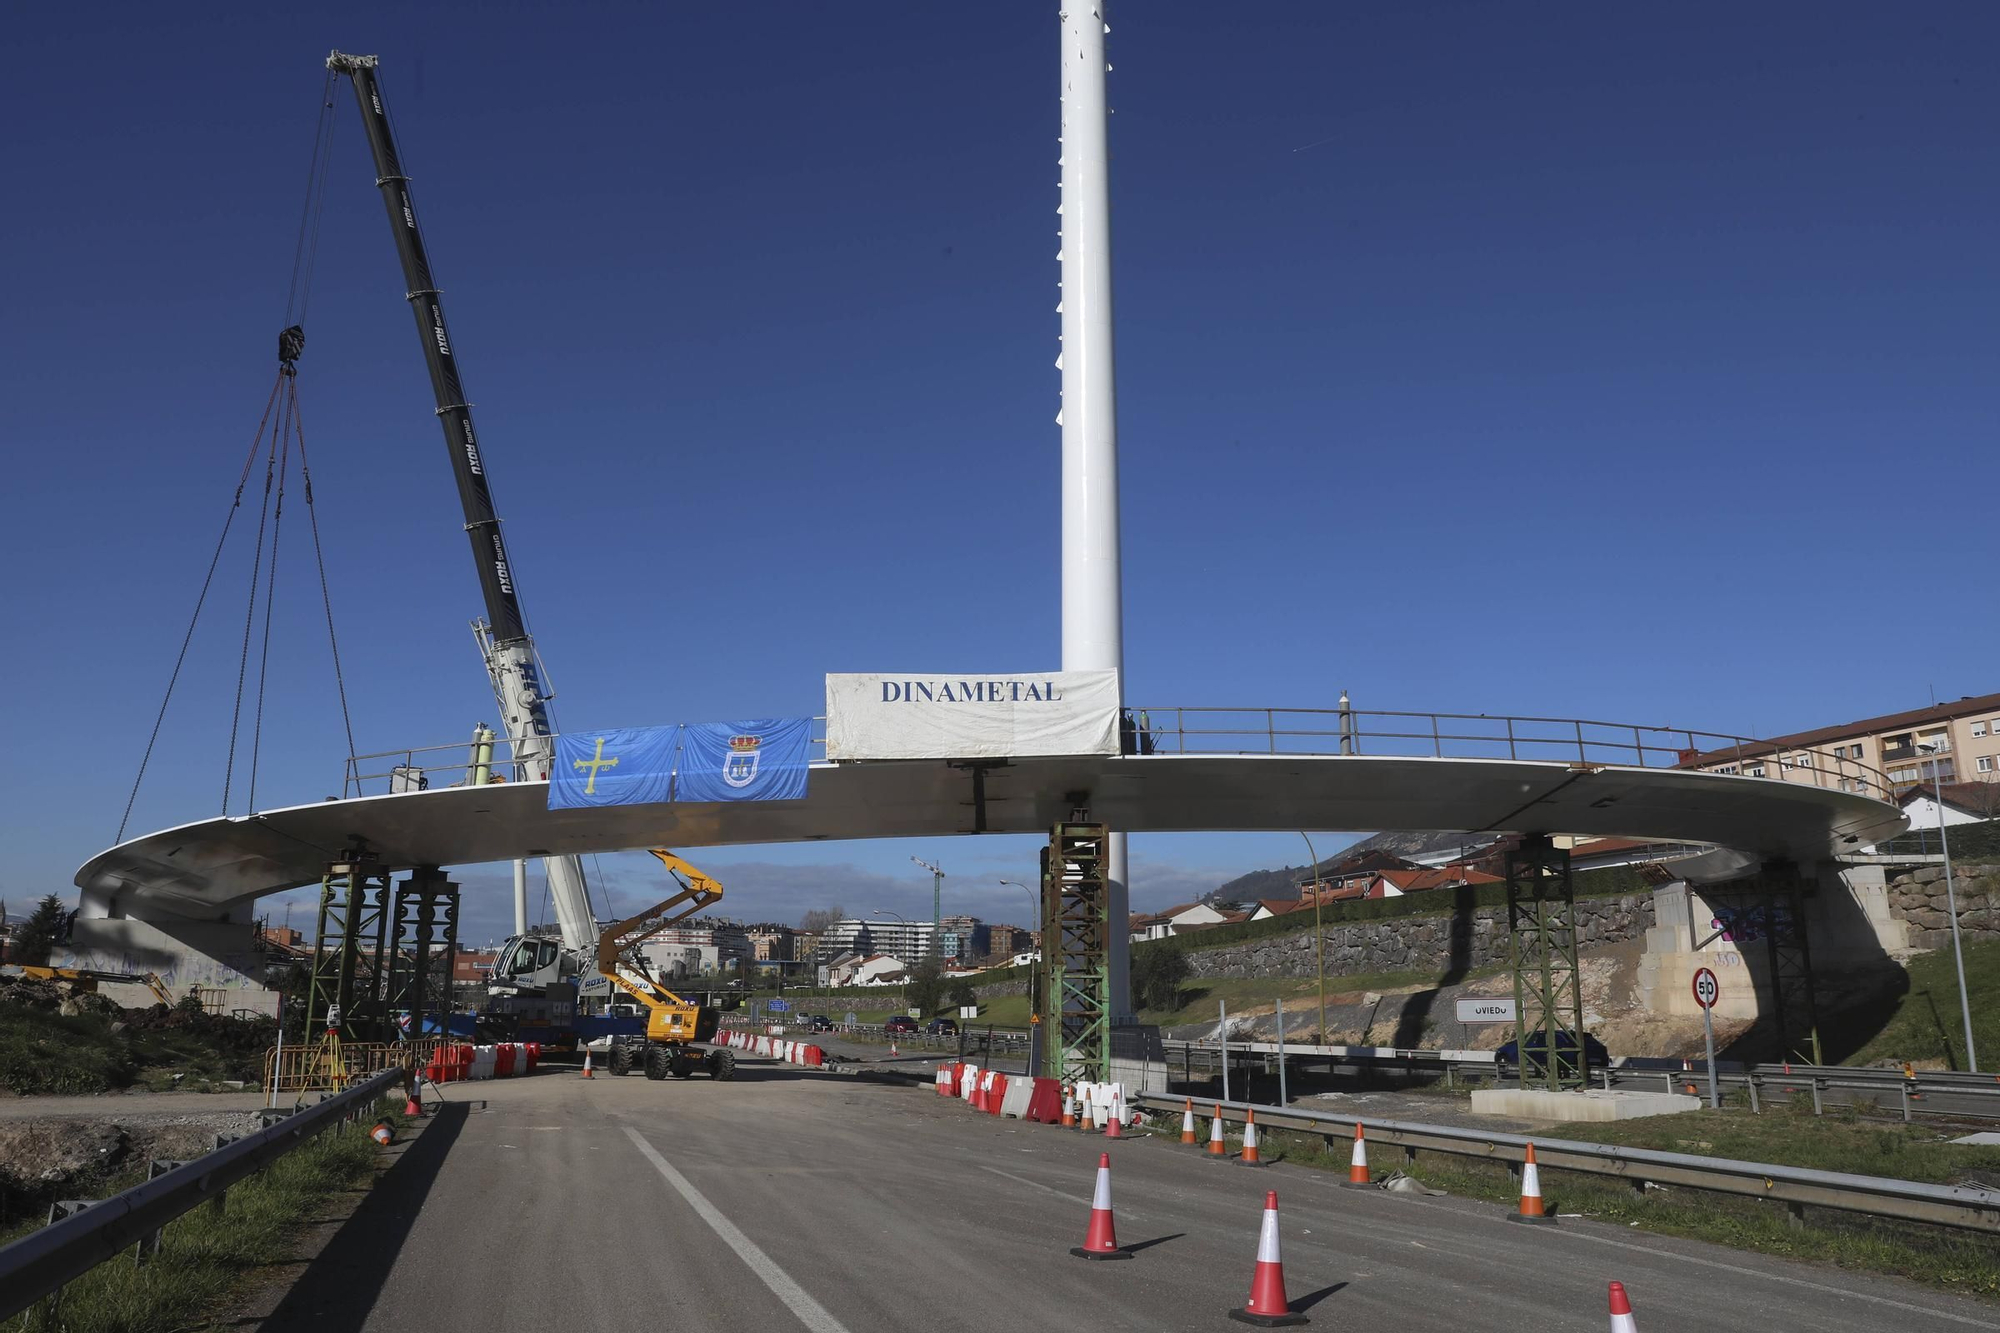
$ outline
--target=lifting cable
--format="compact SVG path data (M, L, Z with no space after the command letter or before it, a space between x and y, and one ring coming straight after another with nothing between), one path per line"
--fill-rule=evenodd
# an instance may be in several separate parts
M352 755L354 743L299 407L295 364L304 346L302 322L308 309L323 216L334 126L333 70L329 70L323 87L286 305L286 326L279 336L279 370L241 469L235 490L122 814L115 841L122 841L238 510L260 451L266 456L264 490L252 567L221 807L227 813L240 732L250 640L256 623L259 574L264 574L264 627L249 765L249 799L254 808L277 568L277 547L290 454L296 444L344 731ZM268 521L272 537L269 570L264 571L264 533Z

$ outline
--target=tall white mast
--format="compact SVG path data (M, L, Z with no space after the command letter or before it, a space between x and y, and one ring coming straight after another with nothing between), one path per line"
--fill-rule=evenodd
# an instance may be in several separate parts
M1062 665L1065 670L1118 669L1123 666L1122 601L1111 259L1104 0L1063 0L1061 56L1060 347L1062 455ZM1130 1016L1127 860L1125 834L1113 833L1109 840L1110 981L1114 1019Z

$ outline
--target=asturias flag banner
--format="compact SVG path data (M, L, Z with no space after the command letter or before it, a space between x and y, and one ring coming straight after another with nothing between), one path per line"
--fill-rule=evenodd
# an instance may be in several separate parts
M617 729L560 735L556 742L556 760L549 788L549 809L666 802L671 799L678 726L644 728Z
M811 719L758 719L720 723L686 724L683 729L680 768L673 799L684 802L803 799L807 794Z

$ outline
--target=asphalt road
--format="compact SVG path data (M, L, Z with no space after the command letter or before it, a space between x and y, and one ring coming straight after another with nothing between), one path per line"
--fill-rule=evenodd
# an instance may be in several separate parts
M532 1079L448 1087L449 1104L407 1150L261 1327L392 1333L489 1333L493 1328L694 1329L731 1333L1066 1329L1222 1330L1249 1292L1264 1190L1278 1190L1288 1290L1318 1328L1410 1333L1527 1329L1602 1333L1607 1281L1624 1282L1646 1333L1755 1329L1863 1333L1902 1328L2000 1330L2000 1308L1912 1286L1579 1221L1535 1229L1504 1223L1504 1209L1471 1201L1340 1190L1334 1175L1281 1165L1262 1171L1212 1162L1165 1139L1117 1142L986 1116L923 1090L742 1060L735 1083L596 1078L547 1071ZM1119 1241L1138 1252L1129 1263L1089 1263L1067 1254L1084 1236L1097 1154L1111 1151Z

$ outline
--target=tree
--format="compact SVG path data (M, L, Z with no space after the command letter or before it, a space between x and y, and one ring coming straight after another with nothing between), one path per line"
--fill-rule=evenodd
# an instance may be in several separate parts
M47 965L67 914L62 901L53 893L40 900L35 910L16 935L12 950L13 962L29 965Z
M975 1006L977 1002L977 995L971 983L963 978L950 982L946 990L945 999L946 1005L956 1008Z
M1131 959L1131 983L1134 1000L1141 1009L1170 1010L1178 1007L1180 988L1191 972L1184 950L1176 944L1161 941L1133 951Z
M827 928L846 917L844 910L839 904L828 907L812 909L804 914L798 928L803 932L816 934L824 932Z
M940 964L936 959L926 958L917 963L909 972L905 987L905 995L908 1005L925 1013L935 1013L942 1003L944 996L944 983Z

